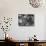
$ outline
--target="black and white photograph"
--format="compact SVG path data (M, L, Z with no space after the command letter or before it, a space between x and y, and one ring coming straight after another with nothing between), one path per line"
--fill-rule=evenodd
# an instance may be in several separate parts
M34 26L34 14L18 14L18 25L21 26Z

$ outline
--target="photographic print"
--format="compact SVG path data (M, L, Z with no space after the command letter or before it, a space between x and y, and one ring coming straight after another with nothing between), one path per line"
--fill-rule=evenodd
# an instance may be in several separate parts
M18 25L21 26L34 26L34 15L32 14L18 14Z

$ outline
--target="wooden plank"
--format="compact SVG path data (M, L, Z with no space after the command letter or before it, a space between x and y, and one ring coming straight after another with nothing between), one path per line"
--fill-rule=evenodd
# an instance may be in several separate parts
M28 46L28 43L24 43L24 46Z

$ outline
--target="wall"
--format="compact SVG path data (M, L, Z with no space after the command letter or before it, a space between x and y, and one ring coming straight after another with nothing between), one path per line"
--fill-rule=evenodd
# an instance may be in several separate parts
M39 8L35 8L31 7L28 0L0 0L0 18L4 16L9 17L13 17L13 20L12 25L10 31L7 32L9 33L18 40L26 40L30 38L28 37L32 37L35 33L36 34L38 39L40 40L44 40L45 38L44 34L45 35L44 33L46 32L43 30L45 30L44 26L45 28L45 20L44 22L45 18L44 20L45 16L43 15L46 15L45 11L46 13L46 9L41 7ZM19 27L18 24L18 14L22 14L20 13L25 14L34 14L35 16L35 26L27 27ZM0 32L0 36L1 35L2 35L2 32L4 34L1 30ZM0 37L0 39L5 39L1 36Z

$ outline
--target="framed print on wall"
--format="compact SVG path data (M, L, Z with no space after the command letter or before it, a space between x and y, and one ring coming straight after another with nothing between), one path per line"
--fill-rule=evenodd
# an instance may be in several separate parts
M34 14L18 14L18 25L21 26L34 26Z

